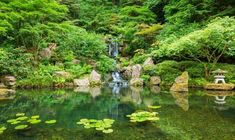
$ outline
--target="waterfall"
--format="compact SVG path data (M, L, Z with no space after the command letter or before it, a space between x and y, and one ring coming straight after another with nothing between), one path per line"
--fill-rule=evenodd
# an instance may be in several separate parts
M113 88L113 90L112 90L114 94L119 94L121 87L127 87L128 84L127 81L123 80L123 78L121 76L120 72L116 70L117 71L112 72L112 78L113 80L110 84L109 82L109 86ZM117 57L119 53L119 46L117 42L112 40L111 39L108 45L109 53L110 57L117 58ZM115 64L116 66L116 61L114 62Z

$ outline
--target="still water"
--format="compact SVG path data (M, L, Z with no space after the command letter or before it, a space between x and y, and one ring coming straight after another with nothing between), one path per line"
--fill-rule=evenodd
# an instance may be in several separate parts
M221 92L213 92L191 89L189 93L170 93L169 89L156 87L147 88L124 88L117 91L110 88L105 87L97 88L81 88L70 90L55 90L51 89L35 90L17 90L16 95L8 100L0 100L0 127L5 126L8 128L0 136L0 140L235 140L235 97L233 92L219 93ZM156 110L159 114L160 120L155 123L136 124L130 122L126 115L130 114L138 110L145 110L149 111L148 106L153 105L161 106L161 108ZM113 127L114 132L109 134L104 134L99 131L91 129L86 129L76 124L81 118L98 119L110 118L115 120ZM28 130L20 131L14 130L15 125L9 124L5 122L10 119L15 118L15 113L23 112L28 116L39 115L42 122L31 126ZM51 125L45 124L44 120L56 119L58 123ZM225 95L220 98L219 94Z

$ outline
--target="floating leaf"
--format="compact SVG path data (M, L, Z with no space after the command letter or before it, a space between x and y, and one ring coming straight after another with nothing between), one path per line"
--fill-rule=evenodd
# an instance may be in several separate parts
M6 121L8 122L6 123L11 123L17 121L16 119L11 119Z
M5 131L6 129L6 127L2 126L4 127L0 127L0 131Z
M20 126L16 126L15 129L18 130L22 130L28 127L28 125L18 125Z
M16 117L25 116L25 113L18 113L17 112Z
M161 108L161 106L148 106L148 108L155 109Z
M105 129L106 128L101 127L97 127L96 130L101 131Z
M104 130L101 132L106 133L112 133L113 131L113 129L106 129L108 130Z
M19 117L15 120L20 121L18 120L23 121L28 119L28 117L26 116L21 116L23 117Z
M28 122L32 124L37 124L41 122L41 120L33 119L28 120Z
M137 112L130 114L132 115L128 115L129 119L130 117L130 122L138 122L153 121L151 122L159 120L159 117L155 116L157 115L157 112L139 111L141 112Z
M31 119L37 119L41 116L38 115L34 115L36 116L32 116Z
M54 124L58 121L54 120L49 120L44 122L47 124Z
M21 123L21 121L15 121L11 123L13 125Z

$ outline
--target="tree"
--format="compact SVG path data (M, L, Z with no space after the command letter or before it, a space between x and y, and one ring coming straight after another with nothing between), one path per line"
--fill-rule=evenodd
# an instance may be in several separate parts
M222 56L226 57L227 56L235 56L235 18L231 17L226 17L222 18L217 18L211 21L205 28L195 31L184 36L176 40L169 44L163 44L156 50L152 52L152 56L159 58L167 57L182 59L192 59L204 64L205 72L205 77L208 78L210 74L211 71ZM212 64L211 68L208 64ZM206 61L207 63L204 62Z

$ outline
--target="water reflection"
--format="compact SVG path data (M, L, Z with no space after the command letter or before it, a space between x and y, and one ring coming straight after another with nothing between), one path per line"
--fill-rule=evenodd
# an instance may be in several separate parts
M188 96L188 92L171 92L171 94L175 99L175 103L185 111L188 111L189 107Z
M77 87L73 90L76 92L79 92L90 93L93 98L95 98L100 95L101 95L101 87L100 86L92 87L84 86L80 86L82 87Z

